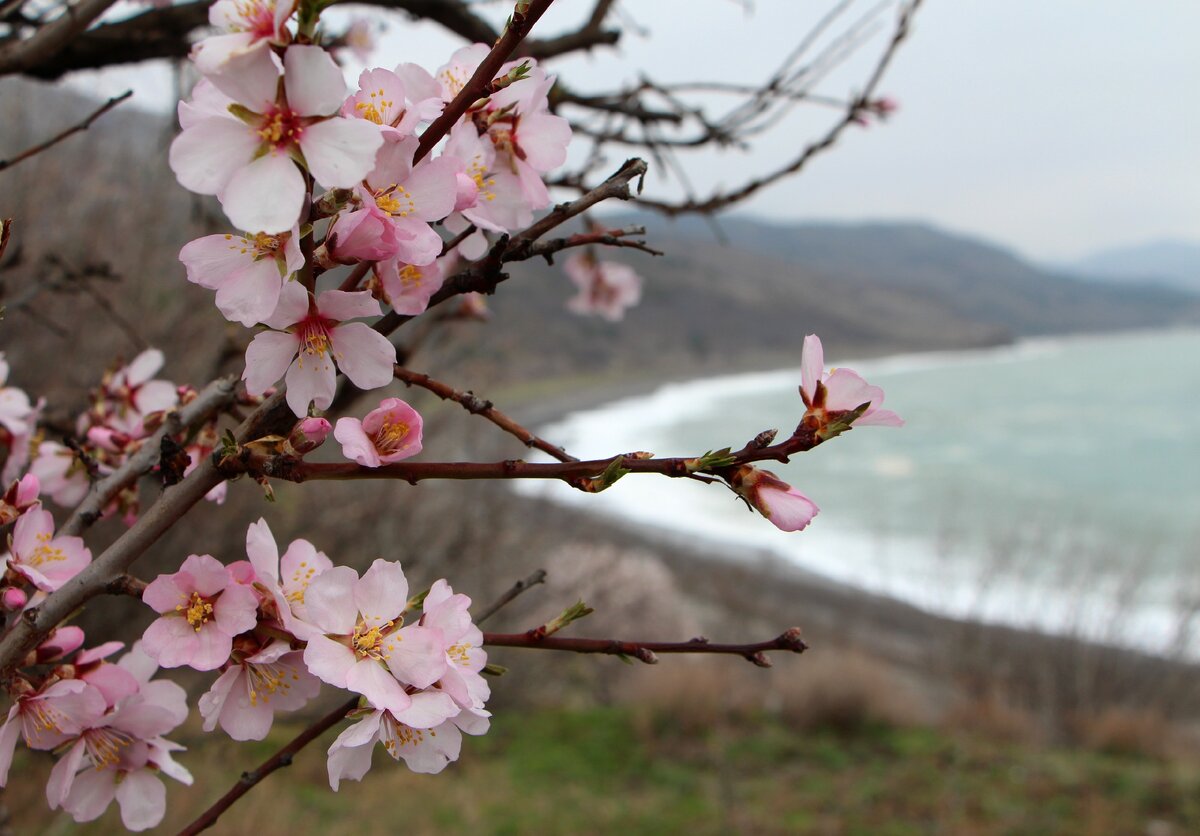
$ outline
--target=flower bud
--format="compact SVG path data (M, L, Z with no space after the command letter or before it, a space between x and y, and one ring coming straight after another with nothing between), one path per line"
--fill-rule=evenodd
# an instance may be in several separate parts
M6 610L12 612L22 610L28 602L28 596L23 590L17 587L6 587L0 595L0 605Z
M780 479L773 473L744 464L735 470L728 478L731 487L776 527L784 531L799 531L804 529L819 511L818 506L806 496Z
M324 418L314 417L309 417L303 419L296 424L284 444L283 450L285 454L298 456L302 456L322 445L332 429L330 422Z

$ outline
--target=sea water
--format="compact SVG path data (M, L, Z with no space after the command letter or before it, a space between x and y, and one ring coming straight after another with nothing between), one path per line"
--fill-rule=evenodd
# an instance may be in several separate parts
M524 486L527 491L674 532L739 560L765 550L819 575L950 615L1066 633L1173 654L1197 655L1200 605L1200 331L1168 331L1032 340L997 349L905 355L866 361L829 357L830 364L850 366L886 391L886 403L908 422L902 429L862 427L781 465L764 465L814 499L822 511L804 533L780 533L723 487L651 475L631 475L596 497L557 484ZM653 393L573 414L540 432L582 458L641 450L660 456L692 456L731 445L735 450L766 428L790 434L803 412L798 368L667 385Z

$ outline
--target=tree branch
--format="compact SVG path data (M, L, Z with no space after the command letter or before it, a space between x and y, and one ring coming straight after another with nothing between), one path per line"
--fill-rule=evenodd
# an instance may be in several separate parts
M111 98L82 121L48 140L21 152L11 159L0 160L0 171L7 169L46 150L76 133L87 130L94 121L104 114L132 96L132 90L128 90L123 93Z
M490 618L503 607L534 586L545 582L546 574L545 570L538 569L527 577L518 581L508 590L495 601L474 618L474 623L478 626Z
M493 406L490 401L482 399L470 392L462 392L425 374L417 373L398 365L394 369L395 378L410 386L418 386L433 393L443 400L449 400L457 403L471 414L481 416L516 438L528 447L538 449L562 462L578 461L578 459L568 454L560 447L540 438Z
M117 1L115 0L82 0L72 5L67 5L63 14L40 29L28 38L11 41L0 47L0 75L27 71L54 58Z
M225 794L180 832L180 836L192 836L211 827L227 809L270 774L280 768L291 765L294 756L307 745L343 719L358 706L360 698L356 695L340 705L304 730L252 771L244 772L235 784Z
M771 667L771 663L764 653L772 651L803 652L808 648L801 638L800 628L792 627L774 639L751 644L716 644L703 637L697 637L685 642L653 642L606 639L575 638L552 636L541 637L534 631L516 634L484 633L484 645L562 651L589 654L604 654L635 658L647 664L658 663L657 654L717 654L738 655L760 667Z

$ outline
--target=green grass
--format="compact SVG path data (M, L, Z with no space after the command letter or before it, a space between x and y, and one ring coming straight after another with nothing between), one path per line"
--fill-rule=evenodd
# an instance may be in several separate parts
M489 736L465 739L462 759L439 776L415 776L377 750L374 767L362 784L346 783L336 795L324 783L324 740L301 754L291 768L272 776L230 812L214 833L295 836L299 834L472 833L506 834L551 833L691 834L750 833L922 834L1141 833L1151 821L1168 821L1179 832L1200 832L1200 770L1195 765L1074 750L1037 748L918 728L865 727L854 732L794 731L772 718L688 732L669 717L649 717L625 708L571 711L527 709L499 716ZM267 745L240 746L210 736L197 736L184 759L198 776L195 788L171 787L168 824L178 829L272 747ZM23 755L5 797L19 832L66 832L60 816L46 814L40 786L50 763L46 758ZM118 825L112 812L84 832L112 833ZM269 743L277 746L297 730L277 727Z

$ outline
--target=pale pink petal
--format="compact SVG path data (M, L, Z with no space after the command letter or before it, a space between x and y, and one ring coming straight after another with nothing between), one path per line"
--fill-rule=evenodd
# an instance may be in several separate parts
M448 215L454 210L458 190L456 175L458 168L458 160L443 157L418 164L402 184L415 204L417 217L426 221L440 220Z
M801 389L810 401L815 395L817 383L821 380L824 370L824 360L822 344L820 338L815 335L807 335L804 339L801 358Z
M218 196L224 211L232 223L240 229L255 230L267 233L279 233L288 231L295 225L302 211L306 190L304 177L291 159L283 153L270 152L238 170L220 190Z
M409 587L400 563L377 558L353 587L354 602L368 627L374 627L395 619L404 611L407 603Z
M267 319L276 309L283 283L283 279L275 259L263 258L247 266L237 275L218 288L215 299L216 306L228 320L250 327Z
M142 597L143 602L159 613L174 613L176 606L188 600L193 589L193 582L187 574L182 572L169 575L161 575L149 583L143 592Z
M308 316L309 310L310 295L304 286L298 282L286 282L281 290L277 308L265 323L268 327L278 330L283 330L299 322Z
M186 573L190 576L193 590L206 598L212 596L224 589L230 582L229 573L227 567L211 555L203 554L192 554L187 557L181 566L181 571Z
M337 112L347 97L347 90L343 74L328 51L318 46L292 45L286 50L284 61L288 106L301 116L324 116Z
M335 740L328 751L327 769L331 788L337 792L341 780L360 780L370 768L372 756L378 732L381 712L376 712L344 730Z
M377 467L381 464L379 455L372 441L362 429L362 422L358 419L350 417L345 417L338 419L334 431L335 439L341 443L343 456L365 467Z
M347 687L347 677L356 663L355 654L348 647L318 634L312 634L307 637L308 643L304 650L304 661L310 673L329 684L341 688Z
M219 90L255 113L265 113L276 103L278 78L280 71L278 60L270 49L259 48L229 55L224 62L220 72L205 75ZM247 230L257 230L255 226L243 227Z
M103 770L88 768L76 777L67 796L63 801L63 808L79 823L93 821L104 813L115 797L118 774L116 770Z
M58 761L51 771L46 788L46 798L52 810L60 807L70 791L76 774L82 764L86 749L85 742L79 738L71 747Z
M374 166L376 153L384 141L380 129L372 123L362 120L336 117L309 126L303 131L299 142L310 172L319 183L332 188L350 188L366 177Z
M316 576L308 586L305 595L307 621L330 635L351 635L358 620L358 611L353 598L353 590L359 579L357 574L351 567L337 566L329 569Z
M5 723L0 728L0 787L6 786L9 772L15 751L16 744L20 736L21 724L16 718L19 706L15 704L10 707Z
M108 706L113 706L121 700L138 692L139 684L136 678L123 668L116 664L102 663L93 670L80 675L82 680L96 689L102 694Z
M891 410L875 409L873 407L854 422L854 426L883 426L900 427L904 426L904 420L897 414Z
M275 331L264 331L256 336L247 348L245 369L242 376L249 394L257 396L262 394L284 376L299 348L299 341L294 335Z
M244 168L252 161L261 139L252 128L232 118L215 117L201 120L180 134L170 145L169 164L181 185L193 192L216 195Z
M132 831L140 831L159 825L165 813L166 793L164 784L149 769L138 769L126 774L123 781L118 784L115 791L116 799L120 807L122 821L126 828Z
M566 119L547 113L535 113L521 117L519 124L519 146L525 156L525 160L537 171L543 174L565 163L567 148L571 139L571 128Z
M436 260L444 247L444 243L439 235L425 222L413 217L394 217L391 221L396 241L395 255L404 262L417 265L427 265Z
M197 651L199 643L199 633L182 617L166 615L153 622L143 634L143 644L145 651L163 667L172 668L190 664Z
M321 293L317 299L317 307L322 316L341 322L347 320L363 317L379 316L381 312L379 304L368 291L348 292L337 290L328 290Z
M401 711L392 713L399 722L416 729L429 729L437 727L460 712L460 708L447 694L437 691L424 691L412 695L410 707Z
M161 369L165 361L165 357L162 351L157 349L147 349L139 353L124 369L126 383L131 386L137 386L147 382Z
M279 556L278 547L271 531L265 519L261 518L248 526L246 538L246 549L247 555L258 577L267 585L273 585L279 581Z
M390 634L384 639L389 669L399 681L417 688L425 688L439 680L447 668L445 646L439 630L411 625Z
M225 588L214 604L214 619L221 631L231 636L253 629L257 622L256 612L258 600L256 595L250 587L237 584L231 584Z
M202 671L215 670L228 660L232 649L232 636L211 625L207 625L194 634L196 638L192 657L186 664L190 667Z
M199 698L198 709L204 720L203 725L204 731L214 731L218 718L232 689L239 684L239 680L244 676L245 672L243 667L239 665L234 665L221 674L213 683L208 691Z
M374 707L395 712L409 707L411 698L400 683L384 669L381 663L371 659L361 659L347 673L345 687L349 690L362 694Z
M786 491L770 487L763 487L759 489L760 510L770 522L782 531L802 531L819 512L818 506L809 498L794 488L790 488Z
M393 378L393 369L396 361L395 346L384 336L360 321L340 325L331 331L331 341L338 358L338 365L354 385L363 390L368 390L386 386Z
M218 74L224 69L223 65L233 57L248 50L255 42L255 35L249 32L231 32L231 33L212 35L196 43L191 52L191 58L200 72L207 76ZM262 47L266 48L266 43L262 41Z
M336 369L327 352L318 355L300 350L298 359L290 365L285 378L287 403L297 417L307 416L310 402L315 403L317 409L322 410L328 409L332 402L336 389Z
M431 731L419 731L409 740L397 740L396 753L403 759L410 770L422 774L435 774L440 772L450 763L458 758L461 746L461 732L451 723L446 723Z

